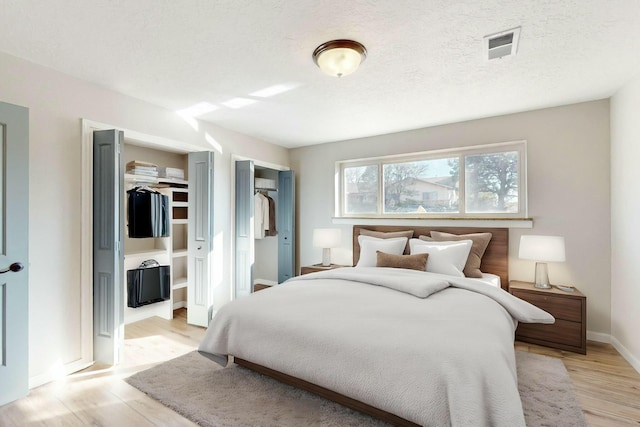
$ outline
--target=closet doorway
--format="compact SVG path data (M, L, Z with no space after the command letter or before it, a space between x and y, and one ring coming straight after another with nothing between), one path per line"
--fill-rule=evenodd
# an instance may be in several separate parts
M253 160L235 160L235 231L234 282L235 298L246 296L253 292L256 285L265 286L277 285L294 276L295 262L295 180L294 171L274 165L263 164ZM260 207L267 209L268 215L263 217L264 211Z
M173 317L173 309L186 306L188 323L206 326L212 301L210 285L213 223L213 153L191 145L128 131L109 130L109 126L83 120L83 194L90 197L83 197L83 256L82 267L83 287L83 355L90 354L91 361L113 364L121 362L124 339L124 325L147 317L158 316L169 319ZM143 235L129 236L127 226L128 190L144 188L143 193L156 192L166 214L163 232L152 236ZM131 165L149 163L184 171L184 179L156 179L152 176L141 176L140 170L132 174ZM131 283L141 283L131 278L147 277L151 288L136 289L138 295L146 304L131 308ZM156 262L163 274L153 275ZM158 294L142 295L149 289L158 290ZM86 324L94 323L89 335ZM140 265L152 265L148 271Z

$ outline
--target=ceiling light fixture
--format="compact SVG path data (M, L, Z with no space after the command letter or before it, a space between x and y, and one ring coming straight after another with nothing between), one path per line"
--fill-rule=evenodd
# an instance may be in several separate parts
M327 42L322 44L315 49L313 53L313 57L314 61L325 74L336 77L342 77L350 74L357 70L361 62L365 60L367 53L366 48L361 44L355 41L341 39Z

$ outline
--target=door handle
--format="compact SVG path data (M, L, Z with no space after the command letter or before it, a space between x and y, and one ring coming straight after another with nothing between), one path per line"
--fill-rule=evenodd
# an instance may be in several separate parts
M24 269L24 265L18 262L14 262L16 263L13 263L8 267L4 269L0 270L0 274L6 273L10 271L13 272L18 272Z

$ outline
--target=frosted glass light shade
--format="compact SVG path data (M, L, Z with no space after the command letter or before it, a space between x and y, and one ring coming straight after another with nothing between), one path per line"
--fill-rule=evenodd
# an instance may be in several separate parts
M519 251L519 258L547 262L565 262L565 242L564 237L556 236L524 235L521 237Z
M318 66L325 74L336 77L342 77L350 74L357 70L362 61L366 58L366 50L363 45L357 42L349 40L334 40L320 45L313 53L314 60Z

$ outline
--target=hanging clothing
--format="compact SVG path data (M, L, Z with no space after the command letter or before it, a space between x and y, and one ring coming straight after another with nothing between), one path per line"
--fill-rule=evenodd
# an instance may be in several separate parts
M267 230L269 226L270 217L269 216L269 203L267 197L258 191L254 196L254 239L263 239L265 236L265 230Z
M168 197L148 188L142 187L136 187L127 191L128 199L127 207L128 235L131 238L165 237L169 236L169 214L168 210L169 202Z
M268 227L265 231L265 236L276 236L277 234L276 223L275 200L269 196L266 197L268 201L269 217Z

